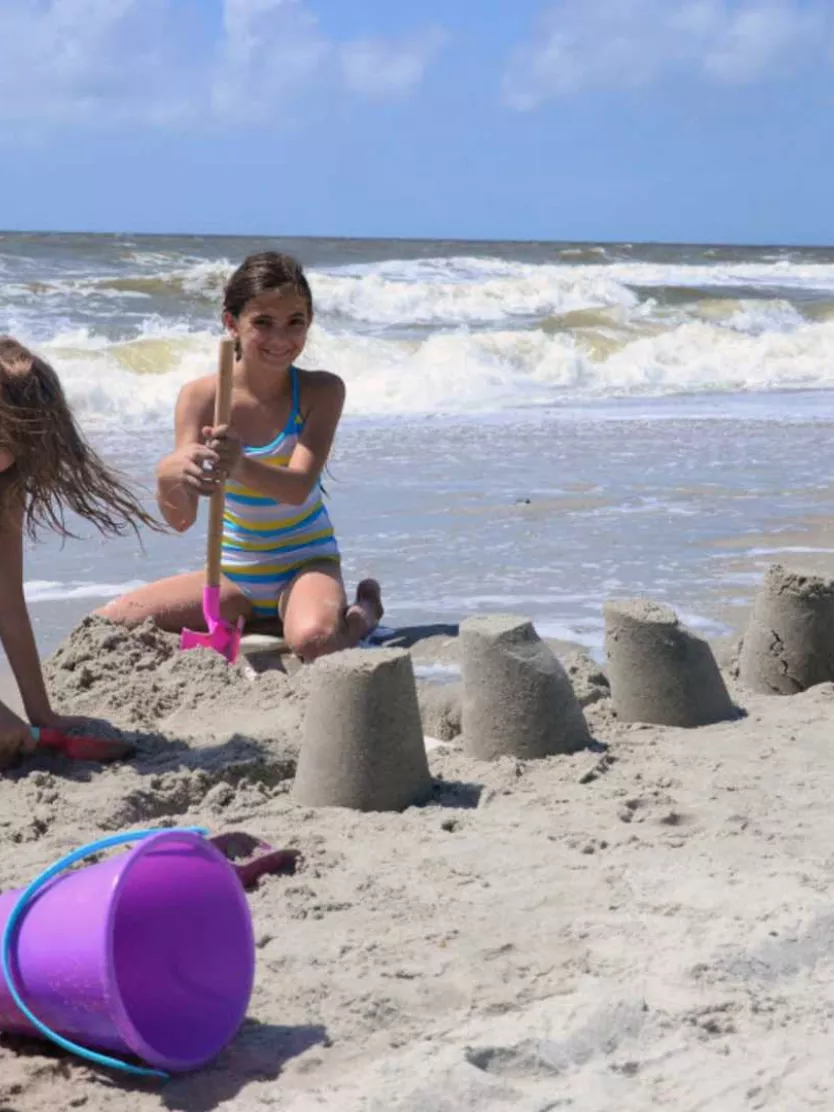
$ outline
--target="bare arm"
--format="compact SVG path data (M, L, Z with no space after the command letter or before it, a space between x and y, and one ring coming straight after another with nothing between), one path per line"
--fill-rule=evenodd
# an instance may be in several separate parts
M23 506L8 514L0 527L0 637L19 688L27 716L33 725L44 724L51 720L52 714L30 618L23 594Z
M307 395L308 408L303 429L288 465L284 467L269 466L254 458L241 456L232 472L233 477L239 482L277 501L292 505L303 504L318 480L328 458L345 401L345 385L338 376L323 371L309 375Z
M178 398L175 413L175 450L161 460L157 468L157 502L164 519L176 530L182 532L188 529L196 520L200 495L210 494L216 486L217 479L207 475L202 470L203 461L215 463L218 458L216 453L202 443L201 429L210 422L216 380L212 377L185 384Z

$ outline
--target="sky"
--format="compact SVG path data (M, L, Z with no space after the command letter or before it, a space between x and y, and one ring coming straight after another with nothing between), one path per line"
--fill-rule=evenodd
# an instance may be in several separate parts
M418 0L6 0L0 0L0 228L31 230L585 241L834 244L834 0Z

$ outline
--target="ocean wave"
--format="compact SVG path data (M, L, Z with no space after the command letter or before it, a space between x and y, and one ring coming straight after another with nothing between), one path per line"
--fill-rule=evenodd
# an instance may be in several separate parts
M233 267L228 263L221 261L197 261L162 272L155 273L55 278L4 287L3 294L7 297L21 292L34 293L49 298L105 296L126 297L187 297L217 302Z
M535 263L489 255L437 256L313 267L308 270L318 311L302 364L341 372L348 385L347 413L372 415L488 412L586 399L690 393L825 388L834 384L834 264L785 257L745 262L700 257L699 263L631 261L605 248L563 246L553 245L553 261ZM95 273L84 273L77 261L44 276L30 259L18 260L0 283L1 329L9 328L54 361L83 420L114 426L126 421L168 424L181 385L215 368L220 292L234 264L227 258L203 259L177 250L127 248Z
M678 307L694 312L703 299L818 301L827 293L834 302L834 266L827 264L737 264L666 265L636 262L613 262L606 264L530 264L501 259L460 257L452 259L428 259L369 264L310 274L314 295L321 311L340 319L384 325L430 324L438 327L507 321L517 318L538 319L580 310L621 306L633 309L648 300L661 310Z
M834 321L796 322L780 330L764 329L754 321L718 322L703 320L640 331L605 329L550 331L542 329L433 332L421 338L390 338L341 332L314 326L301 365L326 367L342 374L348 386L347 413L365 415L491 412L573 400L687 393L822 388L834 386ZM58 367L70 398L84 419L109 424L128 420L169 424L177 393L184 383L215 368L217 336L207 331L191 332L183 325L168 334L161 327L131 342L114 343L79 329L39 347Z
M493 257L465 256L399 260L308 269L317 311L327 325L375 331L439 328L517 326L585 310L620 308L633 312L645 304L658 318L677 310L691 316L701 315L704 302L763 300L790 302L805 317L818 319L834 313L834 265L781 260L770 263L738 263L662 264L632 261L566 261L562 249L559 262L534 264ZM158 252L129 253L124 272L81 276L74 274L47 278L28 273L0 287L0 296L12 304L63 299L69 307L74 299L153 299L173 314L206 319L219 314L222 290L235 264L227 259L208 260ZM585 257L597 251L588 247Z
M525 272L502 276L496 275L478 280L396 281L379 274L347 276L321 273L313 277L313 291L319 311L332 317L379 325L429 325L447 327L468 324L496 323L517 318L532 320L558 313L601 306L637 305L637 296L604 272L582 275L568 268L548 267L529 267Z

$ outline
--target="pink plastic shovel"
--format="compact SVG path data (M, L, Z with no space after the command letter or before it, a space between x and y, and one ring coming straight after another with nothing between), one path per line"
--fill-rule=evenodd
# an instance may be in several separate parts
M234 624L222 619L220 612L221 551L226 490L222 487L211 495L207 545L206 584L203 593L203 611L208 633L183 628L181 638L181 649L186 650L201 647L212 649L226 658L229 663L234 663L238 655L243 625L243 618ZM230 415L234 358L234 345L232 339L224 339L220 342L217 392L215 406L215 425L228 424Z

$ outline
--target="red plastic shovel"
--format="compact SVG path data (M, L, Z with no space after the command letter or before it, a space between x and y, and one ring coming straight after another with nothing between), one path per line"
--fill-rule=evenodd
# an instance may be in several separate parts
M207 545L206 582L203 592L203 611L208 633L183 628L181 636L181 649L186 650L201 647L212 649L226 658L229 663L234 663L238 654L243 626L242 618L235 625L223 619L220 613L221 552L226 489L222 487L211 495ZM215 425L228 424L230 415L234 358L234 343L230 338L220 341L218 376L218 385L215 404Z
M133 753L134 747L131 743L122 740L97 738L86 736L74 736L49 728L29 727L36 744L36 751L51 750L72 759L105 763L125 758Z
M276 849L267 843L244 832L231 832L225 834L217 835L209 839L217 849L219 849L234 868L243 886L247 890L256 887L261 877L271 875L294 875L303 857L298 849Z

